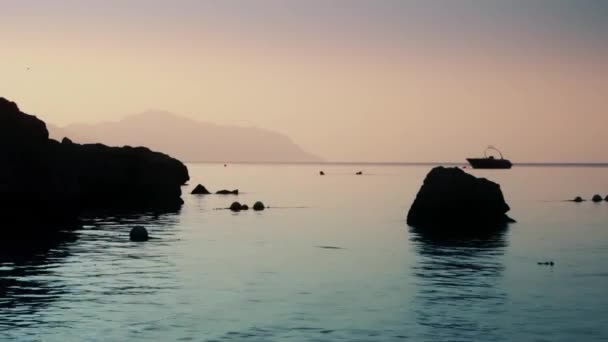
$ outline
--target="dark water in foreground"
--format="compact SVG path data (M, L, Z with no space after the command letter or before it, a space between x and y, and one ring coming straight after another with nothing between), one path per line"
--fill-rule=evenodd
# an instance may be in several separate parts
M183 195L186 202L180 213L97 218L73 234L48 241L30 250L4 247L0 255L0 340L31 341L501 341L608 341L608 202L576 204L560 201L580 194L588 198L595 193L608 194L608 168L519 167L509 171L474 172L500 182L518 223L501 233L471 241L445 240L407 228L405 216L429 166L364 166L364 176L354 176L355 166L323 166L327 176L317 176L320 167L308 165L190 165L192 180L189 189L199 182L211 189L238 188L244 192L237 200L251 204L259 198L271 206L307 208L274 208L261 213L245 212L236 214L214 208L228 206L236 197ZM128 230L132 224L145 224L156 239L141 244L128 241ZM555 267L537 266L537 261L555 260Z

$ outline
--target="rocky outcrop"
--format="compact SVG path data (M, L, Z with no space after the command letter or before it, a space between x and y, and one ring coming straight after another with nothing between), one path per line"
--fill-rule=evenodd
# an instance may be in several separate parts
M242 210L242 205L238 202L233 202L229 208L230 210L234 212L238 212Z
M578 196L576 197L572 200L571 201L576 203L580 203L584 201L584 199L582 197Z
M603 200L603 198L598 194L597 194L592 197L592 201L598 203L598 202L602 202Z
M239 190L237 189L233 190L220 190L216 192L216 194L223 195L237 195L239 194Z
M263 211L265 209L265 205L260 201L258 201L254 203L253 208L254 211Z
M181 186L189 180L187 167L177 160L161 153L151 151L144 147L110 147L99 144L79 145L66 138L61 143L49 138L45 123L34 116L22 113L15 103L0 97L0 204L0 213L5 221L21 223L32 220L47 223L72 219L84 211L111 209L166 209L179 207L183 203L181 199Z
M457 230L484 229L514 221L505 214L510 210L505 200L499 185L484 178L478 178L465 172L458 168L451 168L437 167L429 172L407 216L407 222L410 226L436 228L444 230Z
M191 194L198 195L204 195L211 194L203 185L199 184L192 190Z

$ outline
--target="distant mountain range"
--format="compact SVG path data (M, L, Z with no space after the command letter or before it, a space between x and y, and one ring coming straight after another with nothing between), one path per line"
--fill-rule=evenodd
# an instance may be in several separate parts
M119 121L94 124L73 124L63 127L47 125L51 138L60 140L65 136L78 143L101 143L112 146L144 146L170 155L183 161L238 162L318 162L322 159L305 151L285 135L261 128L226 125L217 125L209 122L199 121L162 111L149 111L143 113L127 117Z

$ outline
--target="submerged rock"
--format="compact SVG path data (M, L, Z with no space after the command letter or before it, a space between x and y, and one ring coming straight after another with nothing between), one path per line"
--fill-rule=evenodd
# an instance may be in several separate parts
M265 206L261 201L257 201L253 206L253 210L257 211L261 211L265 210Z
M199 184L192 190L191 194L202 195L211 194L203 185Z
M592 201L597 203L598 202L604 201L603 200L603 198L598 194L597 194L592 197Z
M437 167L429 172L408 213L407 220L408 225L419 227L440 228L444 230L475 230L480 228L487 229L514 221L505 214L511 209L505 201L499 185L484 178L478 178L465 172L458 168L451 168Z
M65 138L62 143L48 138L48 131L44 122L33 116L21 112L15 103L0 97L0 194L0 214L5 222L15 222L21 225L24 221L43 222L47 227L49 223L72 220L85 211L113 209L175 209L182 205L181 187L189 179L187 167L179 161L164 154L152 151L144 147L110 147L100 144L76 144Z
M223 195L238 195L240 190L236 189L231 191L229 190L221 190L216 192L216 194Z
M146 228L142 226L136 226L131 229L130 234L130 240L133 241L138 242L147 241L149 240L149 236L148 232Z
M233 202L229 208L230 210L234 212L238 212L242 210L242 205L238 202Z

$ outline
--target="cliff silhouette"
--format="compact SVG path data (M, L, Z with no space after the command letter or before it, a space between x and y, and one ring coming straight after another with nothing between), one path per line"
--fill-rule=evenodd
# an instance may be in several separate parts
M266 129L228 125L218 125L203 121L198 121L163 111L148 111L143 113L127 117L119 121L94 124L74 124L63 127L52 127L50 135L58 140L66 136L80 143L100 142L110 145L123 146L121 145L146 146L167 153L185 161L236 162L318 162L323 160L318 157L306 152L286 136Z
M4 222L20 224L43 224L48 227L52 223L62 223L73 220L86 211L112 209L154 209L171 210L181 207L181 186L189 180L188 170L183 163L167 155L152 151L145 147L110 147L100 144L77 144L66 138L59 142L50 138L45 123L34 116L23 113L14 102L0 98L0 199L0 211Z

